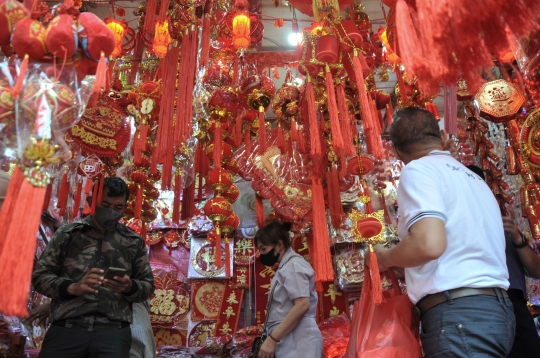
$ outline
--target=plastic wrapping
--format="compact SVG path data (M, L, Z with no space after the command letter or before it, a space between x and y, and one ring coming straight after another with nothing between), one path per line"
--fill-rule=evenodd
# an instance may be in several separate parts
M336 254L334 256L334 266L336 270L336 285L339 290L346 292L352 292L361 290L364 279L364 260L365 250L363 244L356 244L356 245L336 250Z
M419 340L419 321L413 313L413 305L407 295L402 295L397 280L391 271L385 272L394 283L392 289L384 292L385 302L376 306L372 301L372 295L371 280L365 280L360 300L355 302L351 335L345 357L352 358L422 358ZM365 276L369 278L369 268L365 267Z
M350 335L350 326L351 324L349 318L344 314L343 314L329 318L318 324L318 326L321 332L323 339L324 357L329 358L339 358L343 356L347 348Z

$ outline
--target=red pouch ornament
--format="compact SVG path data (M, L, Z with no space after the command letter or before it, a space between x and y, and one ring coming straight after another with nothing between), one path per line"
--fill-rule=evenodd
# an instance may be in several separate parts
M108 28L104 22L95 15L88 12L84 12L79 15L79 40L84 51L87 57L95 61L99 61L101 52L104 53L105 58L108 58L114 50L116 44L113 32Z
M17 22L16 28L14 28L11 42L14 50L21 59L27 54L31 59L38 60L42 59L46 55L47 51L45 42L46 30L44 26L39 21L28 18L24 18Z
M10 44L11 36L13 29L19 20L30 17L30 13L26 7L20 2L13 0L6 0L0 2L0 46L7 46Z
M67 14L60 14L49 23L46 33L46 45L50 53L52 53L55 57L66 58L73 56L77 48L78 42L77 30L72 16Z

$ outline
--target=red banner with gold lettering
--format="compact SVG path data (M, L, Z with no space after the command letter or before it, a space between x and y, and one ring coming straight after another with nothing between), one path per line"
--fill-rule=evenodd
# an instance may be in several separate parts
M229 286L226 286L222 302L219 312L218 320L217 321L215 335L218 336L224 336L228 334L233 334L237 331L238 322L241 310L243 295L244 291L242 290L234 289Z
M349 314L348 304L346 295L335 287L334 283L325 282L323 285L323 292L318 294L318 312L320 321L330 317L334 317L344 313L348 316Z
M217 280L192 280L191 288L192 292L191 299L192 306L191 315L191 321L196 322L204 320L216 320L219 315L219 311L222 301L225 288L225 281Z
M258 260L256 260L255 269L255 289L256 321L256 325L263 325L266 317L266 309L268 298L270 292L272 279L275 275L277 266L273 267L269 267L265 266Z

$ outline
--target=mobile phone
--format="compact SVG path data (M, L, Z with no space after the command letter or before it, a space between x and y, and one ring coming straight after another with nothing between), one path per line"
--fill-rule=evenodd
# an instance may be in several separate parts
M115 276L118 277L123 277L126 273L126 269L113 267L109 267L105 273L104 278L107 279L113 280Z

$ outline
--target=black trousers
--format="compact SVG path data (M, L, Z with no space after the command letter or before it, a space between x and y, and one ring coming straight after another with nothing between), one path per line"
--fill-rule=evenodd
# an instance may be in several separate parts
M129 358L129 354L131 343L131 331L130 327L113 330L91 332L51 325L47 332L43 342L39 358Z
M513 304L516 321L516 333L514 343L511 351L508 357L511 358L529 358L540 357L540 338L537 331L532 317L527 307L527 303L521 292L521 295L510 295L510 298Z

